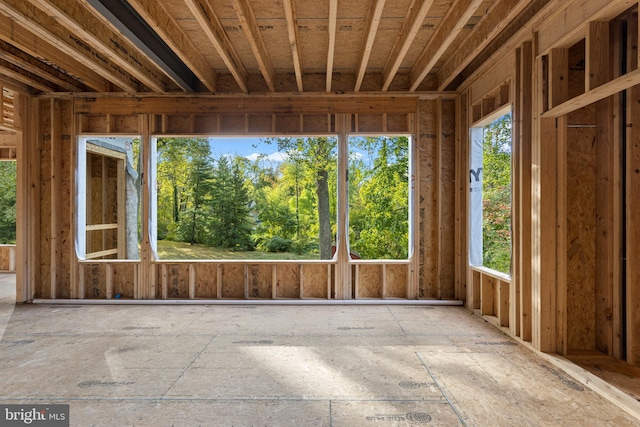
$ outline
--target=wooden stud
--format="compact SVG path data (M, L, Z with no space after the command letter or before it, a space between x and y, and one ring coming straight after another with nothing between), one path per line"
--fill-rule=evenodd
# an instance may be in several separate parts
M189 285L188 298L191 299L195 299L196 297L196 275L195 264L191 263L190 263L188 267L188 287Z
M522 45L522 61L520 65L521 81L520 90L521 94L519 128L520 151L519 168L520 172L519 179L520 204L519 208L521 215L517 220L520 224L520 246L518 250L518 262L520 266L520 278L518 286L520 293L519 313L520 337L525 341L530 341L532 337L532 299L531 287L533 270L532 269L532 195L532 140L533 106L531 101L533 97L533 44L525 41Z
M154 299L156 296L155 281L151 281L151 277L156 275L155 267L153 264L153 252L151 247L149 227L149 213L148 209L142 209L141 228L141 232L142 238L140 246L140 265L138 283L141 288L139 294L141 299ZM141 172L142 206L150 206L151 182L149 175L147 171L151 170L151 162L155 160L151 158L151 139L149 131L150 127L150 116L146 114L140 114L138 117L140 133L140 143L143 169ZM166 285L163 281L163 295L166 295Z
M338 153L338 199L337 204L338 208L338 239L336 253L337 258L336 273L336 299L347 300L352 298L351 268L350 263L349 249L347 240L348 234L348 230L343 227L347 224L348 188L348 183L346 177L346 172L348 169L348 150L347 127L350 117L348 114L340 114L336 116L336 130L338 134L338 142L339 146Z
M465 91L456 101L456 111L457 121L455 159L456 175L455 212L455 241L454 245L455 257L454 261L455 265L455 298L460 300L465 299L467 283L466 279L468 266L467 232L468 228L468 197L469 191L468 187L469 179L469 125L468 96ZM415 224L419 224L418 217L413 219ZM420 182L417 176L414 182ZM419 210L414 207L415 212Z
M640 364L640 308L640 257L640 84L627 90L627 111L628 117L627 121L626 174L626 271L626 332L627 347L626 358L628 363L635 365Z
M222 289L223 273L223 269L222 264L218 264L217 267L217 279L216 283L217 287L216 292L216 298L218 299L222 299ZM275 270L275 265L274 268Z
M551 108L558 106L569 99L569 50L565 48L559 48L557 49L552 49L549 55L549 95L550 99L549 101Z
M106 294L105 298L108 300L113 298L113 264L108 263L105 267L106 271L105 272L105 280Z
M60 100L50 100L51 127L50 131L51 137L51 151L50 155L51 169L51 191L50 196L51 200L50 249L50 295L52 299L57 299L57 280L58 276L57 272L59 261L59 247L58 243L59 227L61 220L59 214L62 209L62 197L61 190L62 168L61 157L62 147Z
M490 275L480 273L480 313L483 315L495 315L494 298L494 294L496 291L496 279Z
M275 264L273 264L272 267L271 283L272 295L272 299L274 300L278 299L277 296L277 269Z
M165 300L168 298L168 269L167 264L161 264L160 268L161 270L161 291L162 299Z
M621 285L614 277L614 237L615 233L613 221L614 197L614 174L615 162L613 154L613 147L615 143L613 139L613 96L596 103L596 121L597 125L596 148L596 204L595 208L596 228L596 242L595 295L596 349L610 355L613 349L613 288Z
M338 0L329 0L329 15L327 31L328 35L327 64L325 90L327 92L331 92L333 71L334 58L336 37L337 21Z
M585 61L586 65L585 86L585 93L610 81L611 77L610 44L610 26L608 21L596 21L589 23L586 41L586 56Z
M532 150L532 217L532 265L533 269L532 286L532 342L535 348L543 352L556 351L556 297L555 293L556 273L556 249L557 245L556 232L556 213L557 203L556 196L557 174L556 153L557 137L556 119L541 119L538 140L534 139Z
M567 116L563 116L557 119L557 145L556 149L557 161L557 255L556 313L557 319L556 351L563 355L568 353L568 317L567 313L568 301L568 244L568 227L567 223L569 214L568 203L568 151Z
M497 287L498 303L495 308L497 319L498 317L499 326L504 327L509 327L509 312L510 290L510 282L505 280L497 280Z
M283 0L283 4L287 26L289 41L293 58L293 62L298 92L303 92L303 78L302 58L298 32L298 22L293 0Z
M355 299L360 299L360 264L355 264L353 265L354 271L354 283L353 281L354 293ZM383 281L384 279L384 273L383 275Z
M443 148L443 132L442 119L443 121L442 99L437 99L435 105L435 123L436 127L435 131L436 135L435 142L436 146L435 153L435 158L433 159L434 175L435 196L436 200L434 201L436 205L434 223L433 225L436 231L436 238L433 244L436 279L437 298L441 299L443 295L442 265L443 261L442 256L444 232L442 229L442 211L443 207L442 200L443 196L442 191L442 168L443 160L442 156Z

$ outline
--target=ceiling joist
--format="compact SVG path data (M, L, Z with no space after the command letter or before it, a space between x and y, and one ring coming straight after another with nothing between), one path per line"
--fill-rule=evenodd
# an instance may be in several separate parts
M33 5L22 0L3 0L0 4L0 11L17 22L22 26L62 51L73 57L77 61L91 64L96 72L115 85L129 92L136 92L140 90L140 83L118 65L111 61L90 45L79 35L66 28L42 11L37 9Z
M372 0L368 13L365 31L364 30L365 37L363 43L356 70L356 81L354 91L357 92L360 90L362 84L377 32L381 19L385 3L385 0Z
M438 90L444 90L469 63L516 17L531 2L528 0L500 0L475 27L469 36L461 46L442 67L437 74L438 84Z
M297 86L299 92L303 92L303 69L301 59L302 58L299 39L297 19L295 8L292 0L283 0L283 4L287 26L290 47L293 59L293 62Z
M456 0L436 29L435 32L423 50L413 67L410 73L410 91L415 91L420 84L461 32L467 23L484 1L485 0Z
M232 0L233 6L241 26L250 45L254 56L257 62L261 72L270 91L275 93L275 73L272 62L260 33L260 28L256 19L253 9L247 0Z
M327 66L325 92L331 92L333 68L334 60L337 25L337 16L338 0L329 0L329 8L328 31Z
M434 1L435 0L414 0L408 12L404 23L397 40L388 58L383 71L383 84L382 91L387 91L408 51L423 23L426 16Z
M242 92L248 93L247 72L238 55L230 41L218 17L208 1L204 0L185 0L186 4L213 46L218 53L238 84Z
M0 14L0 39L15 47L26 54L31 56L34 60L53 68L73 81L76 80L91 90L99 92L105 92L109 91L109 82L103 77L86 66L44 40L40 39L34 34L22 27L14 21ZM74 70L72 74L67 70Z
M108 59L147 87L157 92L165 91L168 83L162 74L158 70L155 64L135 50L127 40L106 26L85 8L79 6L77 0L32 0L32 3L54 18L61 26L70 31L85 44L95 49L99 59L103 57Z

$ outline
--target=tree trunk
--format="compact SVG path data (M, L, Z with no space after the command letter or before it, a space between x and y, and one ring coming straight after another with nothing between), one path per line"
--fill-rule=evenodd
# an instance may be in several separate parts
M328 171L324 169L318 171L316 185L316 190L318 201L319 236L320 250L320 259L332 259L332 241L333 239L331 229L330 207L328 181Z

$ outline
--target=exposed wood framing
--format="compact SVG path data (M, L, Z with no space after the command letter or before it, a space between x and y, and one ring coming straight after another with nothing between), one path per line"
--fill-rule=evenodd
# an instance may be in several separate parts
M325 91L331 93L333 72L333 67L335 51L337 20L338 0L329 0L329 8L328 31L327 65Z
M404 25L392 50L386 62L383 72L383 83L382 90L387 91L408 51L410 46L413 42L427 14L433 3L433 0L413 0L412 4L407 14Z
M48 15L30 4L19 0L8 0L0 4L0 10L18 23L52 44L58 49L65 52L79 62L87 62L93 65L94 70L107 80L128 91L134 92L140 89L138 82L114 62L105 61L102 57L104 46L98 51L95 46L87 44L83 39ZM92 40L96 43L102 43L102 40ZM156 86L157 82L152 84Z
M410 72L410 90L413 91L417 89L420 84L441 58L444 53L458 36L471 17L475 14L476 10L484 3L483 0L456 0L449 10L447 14L437 27L433 35L423 50Z
M275 73L271 59L259 31L259 26L252 7L247 0L233 0L232 4L249 43L262 74L270 91L275 92Z
M640 107L639 103L640 97L640 86L636 85L627 91L627 108L628 114L626 160L626 274L626 301L627 307L626 332L627 346L626 359L630 364L640 365L640 311L637 307L640 307Z
M231 73L242 92L248 92L247 79L247 72L239 57L222 26L218 17L208 1L202 0L184 0L187 5L202 29L220 56Z
M283 0L283 5L286 17L289 42L290 45L295 73L298 92L304 92L303 77L302 57L299 39L297 17L294 5L294 0Z
M356 81L354 89L354 93L360 90L363 81L367 66L373 47L374 42L381 19L382 14L386 0L373 0L370 5L368 13L366 27L364 32L365 36L363 40L361 52L358 59Z

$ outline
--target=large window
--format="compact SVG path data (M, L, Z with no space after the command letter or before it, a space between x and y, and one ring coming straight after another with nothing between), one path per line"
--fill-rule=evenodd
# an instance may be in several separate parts
M470 179L471 202L470 207L471 230L470 247L470 265L483 266L509 275L511 268L512 239L511 234L511 143L512 139L511 114L507 113L485 125L472 128L472 139Z
M335 242L337 139L333 137L299 137L295 138L159 138L155 141L156 175L155 185L157 245L157 253L160 259L332 259Z
M16 161L0 161L0 244L16 244Z
M409 192L410 138L405 136L388 137L384 136L349 138L349 240L352 258L371 259L407 259L409 255Z

